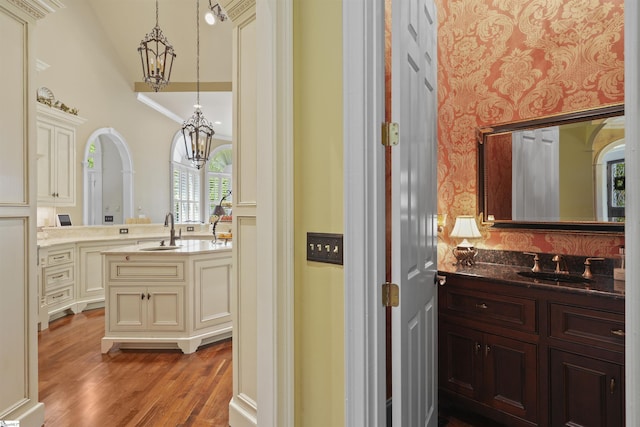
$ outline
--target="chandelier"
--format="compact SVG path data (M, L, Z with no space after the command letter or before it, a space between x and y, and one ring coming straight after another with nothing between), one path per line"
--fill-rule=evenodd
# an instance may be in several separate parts
M196 88L197 96L194 114L188 120L183 123L182 131L187 159L191 161L198 170L207 163L210 154L212 138L215 133L211 124L204 116L201 110L199 88L199 54L200 50L199 33L199 0L196 0L196 21L197 35L196 58Z
M156 0L156 24L152 31L145 36L137 50L140 54L143 72L143 80L152 87L156 93L169 83L173 61L176 55L172 46L162 32L158 23L158 0Z

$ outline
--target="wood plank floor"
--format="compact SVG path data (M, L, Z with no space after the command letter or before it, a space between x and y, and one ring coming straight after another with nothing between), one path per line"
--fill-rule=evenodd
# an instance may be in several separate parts
M107 354L100 354L100 342L104 332L104 309L96 309L59 319L51 323L48 329L39 333L39 398L45 405L45 427L65 426L90 427L113 426L228 426L228 405L232 395L232 347L230 339L203 347L193 354L186 355L177 350L112 350Z
M39 333L39 398L45 405L45 427L58 427L193 426L228 427L228 405L232 395L232 343L230 339L202 347L194 354L184 355L178 350L112 350L107 354L100 354L100 344L104 331L104 309L95 309L64 317L51 323L48 329ZM444 409L440 414L438 426L457 427L492 427L498 425L490 421Z

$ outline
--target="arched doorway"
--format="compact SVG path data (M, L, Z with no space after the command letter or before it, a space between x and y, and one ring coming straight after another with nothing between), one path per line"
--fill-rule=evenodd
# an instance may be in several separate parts
M130 151L122 135L112 128L100 128L91 134L86 143L83 164L83 221L85 225L95 225L124 224L127 218L133 217L133 166Z

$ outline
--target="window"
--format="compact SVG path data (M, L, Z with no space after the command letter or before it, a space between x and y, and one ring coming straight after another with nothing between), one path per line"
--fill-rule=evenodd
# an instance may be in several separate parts
M171 201L172 210L176 222L180 223L197 222L207 222L214 208L231 189L232 179L232 149L231 144L225 144L214 149L206 166L198 171L186 157L184 142L181 132L177 132L174 138L172 150L171 173L172 178ZM231 201L231 195L224 200Z
M611 221L618 222L624 222L625 218L625 164L624 159L607 162L607 177L608 199L608 215Z

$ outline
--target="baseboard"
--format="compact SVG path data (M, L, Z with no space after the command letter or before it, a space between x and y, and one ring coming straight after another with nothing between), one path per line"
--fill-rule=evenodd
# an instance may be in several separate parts
M7 417L4 421L19 421L19 427L40 427L44 425L44 419L45 415L44 410L44 403L39 402L27 409L26 411L14 414L9 413Z
M257 420L255 411L251 411L251 413L240 404L235 397L231 399L229 406L229 427L257 427Z

